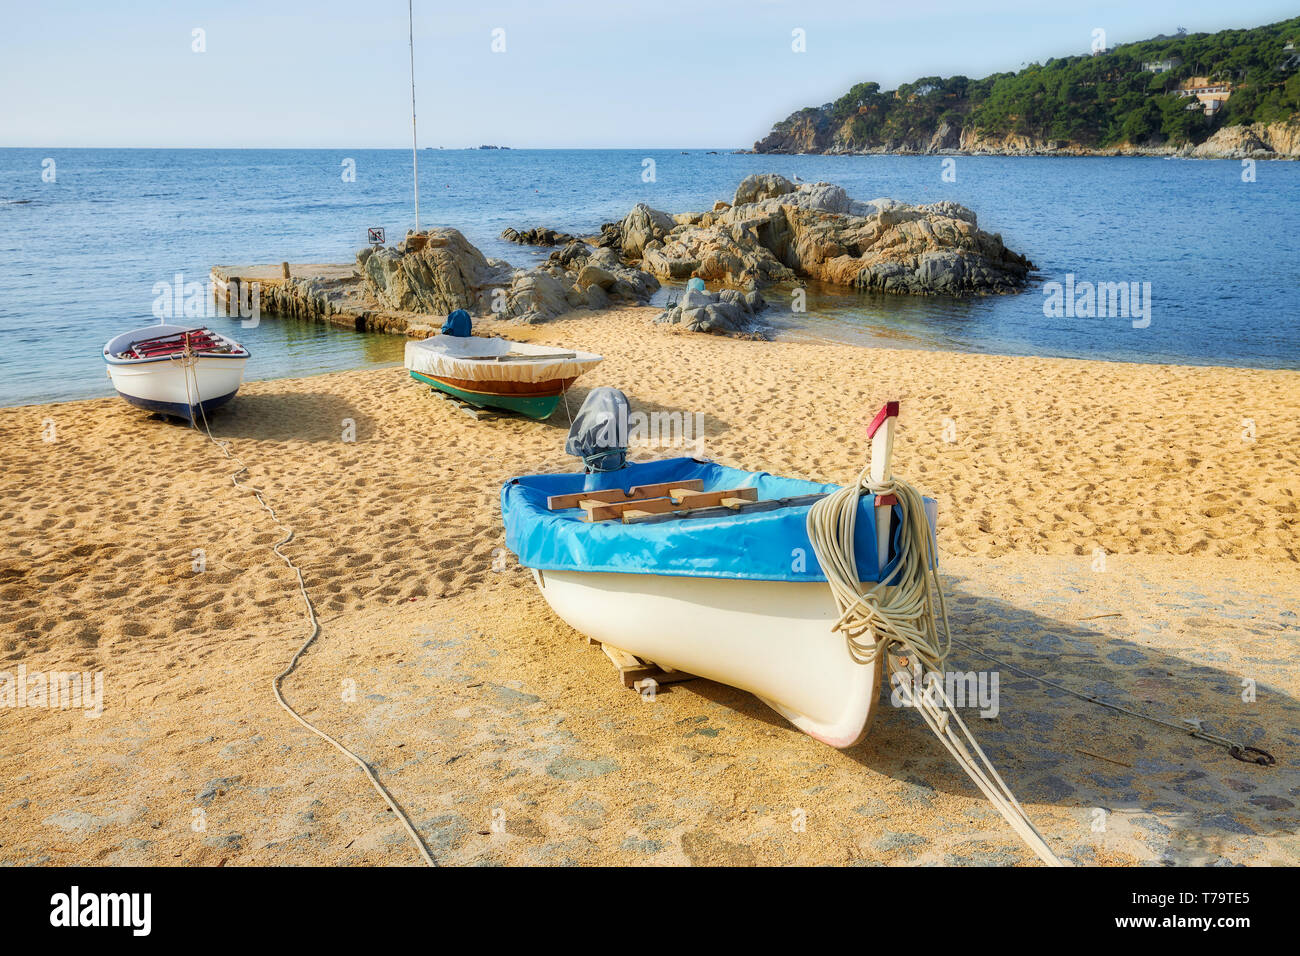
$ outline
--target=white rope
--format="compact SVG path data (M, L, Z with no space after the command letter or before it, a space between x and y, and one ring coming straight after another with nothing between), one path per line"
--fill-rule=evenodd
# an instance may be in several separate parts
M891 681L896 674L907 701L915 706L941 743L1022 839L1047 865L1064 865L1049 847L974 738L943 688L942 671L952 643L945 600L938 576L937 558L921 495L914 487L897 477L874 483L867 467L854 482L816 502L810 510L807 523L809 537L841 614L832 629L843 632L854 660L863 665L873 664L882 652L890 661ZM898 567L888 580L865 586L858 579L854 534L861 495L895 495L902 513ZM911 693L911 682L922 675L927 678L925 691Z
M199 429L193 411L197 404L206 437L223 452L226 458L242 466L229 477L236 488L250 492L270 516L272 521L286 533L285 537L272 547L272 551L294 572L311 627L311 633L293 656L288 664L272 681L273 691L278 704L301 726L332 745L358 766L404 827L426 864L437 867L435 860L406 813L363 759L335 738L303 718L287 701L282 692L282 683L295 669L300 659L321 633L321 627L300 568L279 549L293 540L294 531L282 523L258 489L240 482L238 478L249 470L243 461L229 451L227 441L218 440L212 435L199 392L196 368L198 357L190 345L187 336L185 352L178 357L183 370L192 428ZM194 387L191 394L191 375Z

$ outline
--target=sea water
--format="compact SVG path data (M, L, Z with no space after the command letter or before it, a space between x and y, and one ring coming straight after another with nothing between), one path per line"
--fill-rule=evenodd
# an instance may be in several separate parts
M549 253L499 240L501 229L541 226L587 235L641 202L672 213L709 209L751 172L773 171L802 181L833 181L861 200L889 197L916 204L952 198L977 212L979 225L1037 264L1034 280L1022 294L961 299L863 294L813 284L803 302L789 289L770 289L767 319L782 335L904 347L1129 361L1283 368L1300 368L1300 163L1118 158L759 156L716 150L420 150L421 226L455 226L488 255L527 267ZM152 322L157 283L205 282L213 264L352 261L369 227L385 227L390 244L414 224L410 150L230 150L0 149L0 404L12 405L112 394L99 351L111 335ZM402 339L264 316L255 329L223 317L210 323L251 348L248 378L281 377L400 362ZM1119 314L1103 291L1088 308L1084 288L1138 288L1143 314Z

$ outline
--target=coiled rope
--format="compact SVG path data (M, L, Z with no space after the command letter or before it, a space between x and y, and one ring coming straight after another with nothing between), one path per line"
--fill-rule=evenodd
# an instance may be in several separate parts
M873 482L868 465L854 482L817 501L810 510L806 528L818 561L825 574L840 613L833 629L843 633L855 662L872 665L883 652L905 700L914 705L944 747L1035 854L1050 866L1063 866L979 746L944 689L942 672L952 644L945 600L938 573L936 552L920 492L898 477ZM864 586L858 579L854 534L862 495L895 496L902 514L899 542L899 568L886 580ZM912 682L924 672L928 685L922 693L911 693Z
M436 861L406 813L379 779L367 762L331 735L306 720L288 702L282 693L282 683L296 668L300 659L321 633L321 626L313 603L307 591L301 569L279 549L294 540L294 531L280 521L273 508L267 503L260 490L239 480L250 469L243 461L229 451L228 442L216 439L211 432L199 391L196 368L198 357L186 335L184 352L170 359L182 367L192 426L197 432L199 424L193 412L197 405L207 439L221 450L225 457L241 466L229 477L235 488L251 493L277 526L285 532L285 537L272 547L272 551L294 572L311 628L309 636L297 650L285 668L274 677L272 684L275 700L297 723L318 737L328 742L358 766L401 823L427 865L438 866Z

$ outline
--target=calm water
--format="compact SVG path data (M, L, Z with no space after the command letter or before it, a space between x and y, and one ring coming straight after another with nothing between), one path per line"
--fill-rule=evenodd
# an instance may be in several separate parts
M541 254L497 239L502 228L547 225L573 232L591 232L641 200L671 212L705 208L730 195L744 174L768 170L839 183L857 198L892 197L917 203L952 198L976 210L981 225L1036 262L1043 274L1024 295L963 301L813 292L806 315L776 314L786 334L917 347L1155 362L1300 368L1300 163L1258 163L1255 183L1241 182L1241 163L1134 159L956 158L956 182L941 181L942 160L934 157L778 157L667 151L420 151L422 225L454 225L488 254L525 266ZM112 394L100 360L101 344L115 333L152 321L153 285L182 272L189 281L205 281L211 264L351 260L368 226L383 225L394 242L410 225L410 152L307 150L56 150L0 149L0 405ZM250 378L292 376L399 361L401 340L273 319L252 330L218 318L253 351ZM1079 280L1151 282L1151 327L1134 330L1128 318L1045 318L1041 285L1070 273ZM642 182L643 160L654 159L656 182ZM42 181L44 159L54 159L56 182ZM355 161L355 183L341 177L348 159Z

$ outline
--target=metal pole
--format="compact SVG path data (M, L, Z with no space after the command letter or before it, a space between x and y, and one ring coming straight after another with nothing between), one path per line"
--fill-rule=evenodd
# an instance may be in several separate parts
M413 0L408 0L408 33L410 48L411 97L412 105L412 137L414 188L415 212L415 233L420 232L419 209L418 174L418 152L416 126L416 114L413 45L413 12L412 8Z

